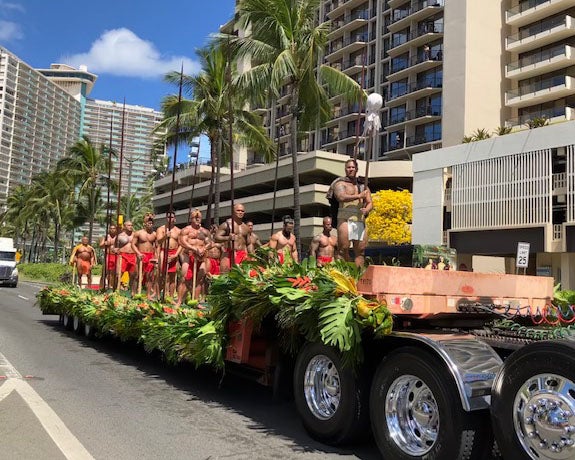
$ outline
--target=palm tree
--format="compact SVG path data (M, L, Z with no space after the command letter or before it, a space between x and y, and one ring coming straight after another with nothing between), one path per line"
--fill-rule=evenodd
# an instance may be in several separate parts
M139 198L134 194L128 194L122 196L120 200L120 208L121 214L125 216L125 221L132 221L135 229L141 229L143 220L145 214L152 211L153 208L150 194L147 194Z
M56 169L60 174L70 176L73 180L75 185L79 187L79 196L86 197L88 201L86 208L88 213L87 218L89 225L88 237L90 242L92 241L93 228L97 213L99 212L97 200L101 193L101 187L106 186L115 189L115 182L108 179L107 175L109 168L109 153L108 148L103 145L99 148L93 145L87 136L85 136L69 148L67 156L61 159L58 163Z
M74 185L73 180L70 176L61 174L59 171L53 170L54 171L43 172L33 177L30 188L30 198L27 204L24 214L28 217L32 215L41 223L42 228L40 233L45 234L45 230L48 229L51 223L53 226L53 235L54 255L56 260L58 259L61 230L67 226L66 218L70 215L70 208L75 206L74 195Z
M3 226L7 226L11 227L14 237L16 246L20 246L21 242L25 244L25 236L28 225L28 220L25 216L24 210L25 210L29 197L29 187L22 185L17 185L7 197L6 206L6 211L2 216L1 221Z
M225 135L229 126L230 119L234 119L234 132L236 133L232 142L241 144L261 152L267 161L273 160L274 146L266 133L260 116L246 110L245 95L236 89L228 73L228 53L225 44L213 42L197 52L202 65L202 70L198 75L190 76L174 72L167 74L165 80L173 84L179 84L181 77L185 91L191 98L182 100L179 107L180 115L180 127L177 140L190 143L198 134L204 134L209 138L212 174L208 199L215 195L214 212L214 221L219 219L219 190L220 166L231 157L232 151L229 141L229 136ZM178 110L178 98L172 94L164 99L162 106L166 119L156 130L168 129L167 143L172 146L175 138L174 131L175 121ZM209 202L205 220L211 222L211 206ZM233 110L230 115L230 104Z
M301 217L298 162L297 163L298 127L303 131L314 129L331 119L332 109L329 99L330 95L341 95L350 102L355 102L366 96L358 83L340 71L324 64L318 66L319 58L325 50L330 26L329 22L317 23L317 15L321 0L240 0L237 7L238 24L241 29L250 32L247 36L232 39L238 59L251 59L253 66L239 77L239 86L249 88L250 94L259 95L260 101L263 94L273 99L279 98L281 89L286 85L290 85L290 143L294 188L294 232L296 236L298 253L301 253L300 228Z
M487 129L478 129L470 136L466 136L462 139L462 143L467 143L479 141L491 138L491 135Z

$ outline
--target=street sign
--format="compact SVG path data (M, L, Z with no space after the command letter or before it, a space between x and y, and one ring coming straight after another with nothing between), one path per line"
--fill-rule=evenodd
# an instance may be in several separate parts
M524 242L518 242L517 250L516 265L517 268L527 268L529 259L530 243Z

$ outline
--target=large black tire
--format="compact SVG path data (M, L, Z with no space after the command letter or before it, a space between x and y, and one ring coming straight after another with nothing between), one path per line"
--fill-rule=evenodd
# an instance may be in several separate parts
M568 340L558 340L533 343L520 349L507 358L493 385L491 413L496 440L504 459L518 460L523 459L575 459L575 344ZM554 442L560 449L554 447Z
M380 451L386 460L411 460L415 459L436 460L445 460L490 458L492 446L488 410L469 412L463 410L455 382L443 363L431 353L415 347L404 347L392 352L382 360L375 373L370 394L370 409L373 434Z
M336 350L319 343L309 343L299 353L295 366L294 377L294 397L297 409L307 432L315 439L330 445L337 445L351 442L363 437L369 433L368 384L367 378L360 375L355 375L352 369L343 367L340 355Z

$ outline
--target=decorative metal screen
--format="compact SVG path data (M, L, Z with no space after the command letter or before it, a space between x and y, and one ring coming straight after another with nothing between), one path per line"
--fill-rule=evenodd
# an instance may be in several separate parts
M551 222L551 149L547 149L456 165L452 169L452 229L488 229L498 227L517 227Z

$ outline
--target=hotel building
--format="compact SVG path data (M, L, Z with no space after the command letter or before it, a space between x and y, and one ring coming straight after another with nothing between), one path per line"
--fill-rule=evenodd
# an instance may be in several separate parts
M80 134L81 118L81 106L74 97L4 48L0 47L0 207L5 206L7 196L13 188L20 184L27 185L35 174L53 167L64 154L67 148L77 141Z

